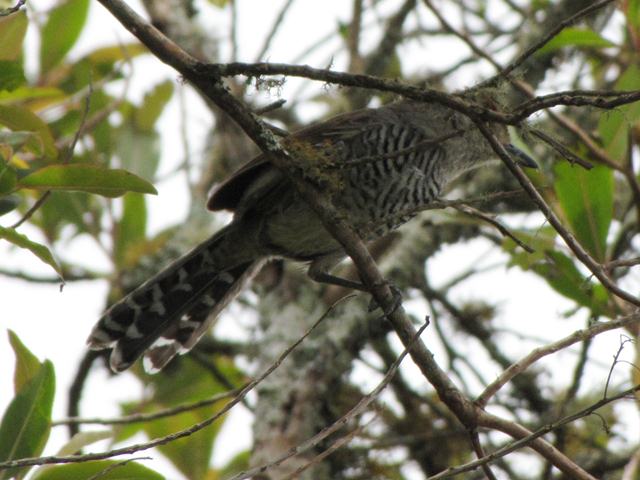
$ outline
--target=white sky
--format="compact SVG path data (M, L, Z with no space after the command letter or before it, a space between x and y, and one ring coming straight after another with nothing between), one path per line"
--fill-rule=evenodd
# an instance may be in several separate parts
M0 298L3 314L0 320L0 364L5 375L0 376L0 411L4 410L12 396L13 355L4 331L7 327L14 330L31 351L41 358L50 358L55 365L58 387L54 411L54 418L63 417L66 404L66 391L74 376L77 363L85 352L84 342L92 326L102 311L107 287L105 282L70 282L61 293L57 284L38 285L0 276ZM454 294L459 299L497 299L501 314L500 322L507 328L537 337L555 340L582 326L583 314L569 320L562 319L562 314L572 306L549 292L543 281L516 269L506 270L501 268L463 284ZM285 21L282 32L288 32L277 38L266 61L290 61L309 44L335 27L338 18L348 19L351 2L333 0L321 2L297 2ZM117 402L138 396L137 385L124 374L110 379L103 370L90 377L81 406L83 416L117 416ZM264 35L278 9L272 6L283 2L239 0L240 60L252 61ZM502 259L494 252L487 254L486 245L480 241L443 251L430 264L431 283L436 286L444 283L472 263L490 265ZM183 219L188 206L183 179L179 178L157 184L159 195L149 199L150 229L154 232ZM92 2L90 22L73 54L76 58L97 46L130 41L130 35L96 2ZM227 423L228 430L222 434L226 448L216 448L215 462L219 465L241 449L250 446L250 417L239 409ZM170 172L182 155L180 144L172 133L177 129L178 110L175 101L161 119L163 161L159 171ZM108 261L89 239L80 238L72 241L56 254L64 258L77 260L96 269L109 269ZM6 242L0 242L0 256L3 268L20 270L38 275L51 275L50 269L37 261L26 251L8 248ZM131 91L140 97L148 88L150 76L158 83L164 77L173 79L178 87L177 75L149 57L136 61L135 70L144 74L133 77ZM597 385L602 385L606 370L619 343L619 331L599 338L593 351L603 366L588 377ZM189 104L192 151L197 152L210 121L208 114L194 95ZM453 51L432 45L416 46L415 65L440 65L451 60ZM548 368L551 384L558 385L572 372L557 365L574 365L575 353L564 352L541 362ZM515 359L529 351L533 345L505 334L504 349ZM221 37L227 34L227 17L218 15L207 19L207 27ZM45 453L53 454L66 437L59 426L55 431ZM638 420L635 409L625 408L630 431L637 440ZM318 67L323 67L333 46L314 57ZM0 225L10 225L17 219L15 215L0 216ZM628 375L628 368L620 365L617 380L622 382ZM38 240L37 232L24 225L20 231ZM481 354L476 345L459 346L471 354ZM284 95L296 89L296 80L285 85ZM423 305L408 301L409 306L424 315ZM32 0L28 3L39 8L52 2ZM417 374L407 376L419 385L424 379ZM428 345L438 354L440 347L427 338ZM333 60L339 69L341 60L339 56ZM136 2L129 2L137 11L141 11ZM533 224L542 223L534 217ZM36 39L29 37L30 46Z

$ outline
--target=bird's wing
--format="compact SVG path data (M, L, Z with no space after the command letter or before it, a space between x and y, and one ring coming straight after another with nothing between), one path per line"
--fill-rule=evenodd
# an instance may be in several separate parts
M248 189L261 175L275 170L267 160L263 154L246 163L212 191L207 202L207 208L212 211L223 210L235 210Z
M254 199L267 194L280 186L285 179L284 175L269 163L264 155L260 155L245 164L222 183L213 190L209 198L207 205L210 210L235 210L246 200L248 193ZM312 145L324 146L331 144L346 143L378 126L384 118L384 108L379 109L365 109L339 115L328 120L302 129L292 135L294 140Z

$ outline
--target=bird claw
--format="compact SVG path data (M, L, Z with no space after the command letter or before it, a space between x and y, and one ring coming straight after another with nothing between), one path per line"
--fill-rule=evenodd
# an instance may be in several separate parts
M402 294L399 288L391 283L387 283L392 293L393 299L392 303L389 308L383 310L384 316L386 317L394 313L398 309L401 304L402 300ZM380 307L374 298L372 298L368 306L368 312L372 312Z

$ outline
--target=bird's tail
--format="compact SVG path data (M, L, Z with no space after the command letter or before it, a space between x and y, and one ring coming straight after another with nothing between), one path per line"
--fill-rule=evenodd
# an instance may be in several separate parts
M247 237L232 224L167 267L107 310L93 329L87 341L90 348L97 350L112 348L110 359L111 369L117 372L127 369L140 355L145 354L145 369L151 372L161 369L177 354L189 351L207 330L220 312L240 291L244 285L255 273L263 263L243 244Z

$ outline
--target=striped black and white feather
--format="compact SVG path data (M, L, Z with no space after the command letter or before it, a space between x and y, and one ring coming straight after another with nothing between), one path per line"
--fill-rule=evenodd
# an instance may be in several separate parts
M229 249L229 243L234 241L235 225L220 231L213 237L173 263L133 291L106 311L94 328L88 340L89 347L98 350L111 347L110 366L113 371L124 371L145 351L145 368L151 372L161 369L177 354L184 353L193 347L205 332L218 314L238 293L255 272L260 263L238 251L238 255L226 255Z

